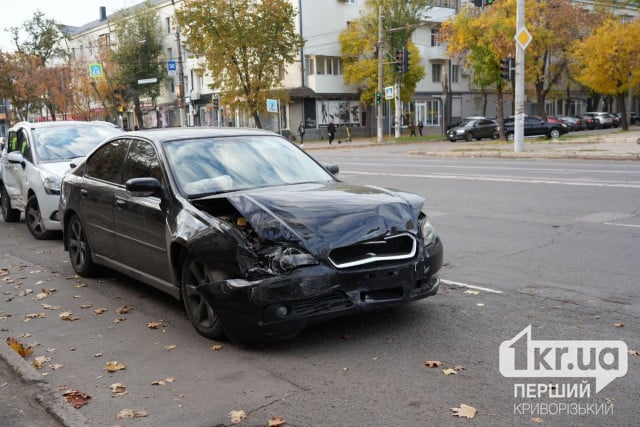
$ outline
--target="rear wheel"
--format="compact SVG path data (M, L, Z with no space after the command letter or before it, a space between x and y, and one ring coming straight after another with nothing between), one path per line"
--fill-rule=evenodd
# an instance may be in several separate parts
M70 220L65 236L67 247L69 251L70 259L73 269L78 275L87 277L92 275L95 271L96 267L92 260L92 250L82 223L77 215L73 215Z
M20 211L11 207L11 203L10 198L6 189L2 183L0 190L0 200L2 211L2 215L5 222L15 222L19 221L20 217Z
M557 129L552 129L549 134L549 138L553 138L554 139L559 137L560 135L560 131Z
M56 234L55 231L47 230L42 218L37 198L35 194L29 197L25 210L25 217L28 228L31 233L36 239L43 240L48 240L53 238Z
M222 324L219 318L207 300L203 297L198 288L206 284L223 280L228 276L222 271L209 268L202 260L189 256L188 255L183 264L181 287L183 301L186 313L198 333L208 338L215 339L220 339L224 337L224 332Z
M470 132L465 135L465 139L468 143L469 142L473 140L473 136Z

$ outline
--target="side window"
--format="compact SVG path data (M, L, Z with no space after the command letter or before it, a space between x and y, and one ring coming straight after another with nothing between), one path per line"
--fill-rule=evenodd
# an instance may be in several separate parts
M23 155L24 159L30 162L33 162L33 155L32 157L31 149L26 131L23 129L19 131L18 138L18 146L22 155Z
M152 144L144 141L134 140L131 144L124 166L122 182L125 183L130 179L134 178L151 177L158 179L161 183L163 181L161 168L159 162L158 157Z
M90 177L106 181L119 184L121 180L121 172L127 150L130 143L129 139L118 139L103 146L97 151L87 160L86 173Z

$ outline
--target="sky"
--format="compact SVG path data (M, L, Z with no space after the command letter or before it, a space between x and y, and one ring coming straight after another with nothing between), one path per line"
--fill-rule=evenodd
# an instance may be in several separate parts
M107 17L120 9L142 2L139 0L17 0L4 0L0 14L0 49L4 51L13 51L14 49L10 34L7 30L11 27L21 27L24 22L31 19L37 10L43 12L46 18L51 19L63 24L74 26L80 26L100 18L100 6L106 6ZM7 4L15 1L11 7Z

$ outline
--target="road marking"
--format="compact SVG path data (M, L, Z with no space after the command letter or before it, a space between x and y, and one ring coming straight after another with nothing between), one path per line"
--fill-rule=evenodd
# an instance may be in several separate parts
M640 228L640 225L635 224L631 224L615 223L606 222L603 224L608 225L610 225L627 227L631 227Z
M489 288L472 285L459 282L452 281L443 279L440 280L444 284L450 285L467 288L478 290L491 293L499 294L503 294L503 292L502 291Z
M414 174L405 174L355 171L341 171L341 175L357 175L380 176L419 178L448 179L474 181L503 182L541 184L579 186L602 187L619 188L640 189L640 184L620 183L586 182L573 182L557 180L541 179L504 178L492 177L453 175Z

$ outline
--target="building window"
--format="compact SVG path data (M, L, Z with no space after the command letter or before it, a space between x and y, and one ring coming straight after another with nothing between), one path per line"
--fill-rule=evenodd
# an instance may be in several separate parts
M442 76L442 64L432 64L432 82L441 82Z
M451 70L451 79L452 83L459 83L460 77L460 65L452 65Z
M172 48L167 48L167 55L168 59L173 59Z
M341 75L342 73L341 58L339 57L334 57L333 60L333 74L336 75Z
M324 75L325 73L325 58L323 57L317 57L316 60L316 74L320 75Z
M427 100L426 103L427 108L426 109L426 119L425 126L432 126L440 124L439 117L440 119L440 104L438 100Z
M171 19L170 17L166 17L165 19L166 23L166 28L167 34L170 34L172 32L171 29Z
M432 28L431 31L431 38L430 43L431 47L434 47L439 46L439 35L438 37L439 29L437 28Z
M306 59L306 73L307 75L311 75L315 74L315 63L314 58L308 57Z

